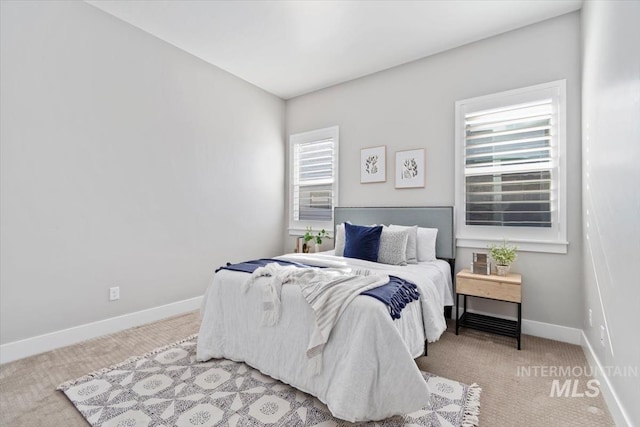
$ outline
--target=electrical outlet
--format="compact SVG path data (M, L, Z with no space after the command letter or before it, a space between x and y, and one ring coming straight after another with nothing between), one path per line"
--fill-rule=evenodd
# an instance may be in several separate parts
M119 287L111 287L109 290L109 300L112 301L118 300L120 298Z
M593 327L592 310L593 309L589 309L588 314L588 319L590 328L591 327Z
M600 341L602 346L604 347L605 345L605 329L604 325L601 325L600 328Z

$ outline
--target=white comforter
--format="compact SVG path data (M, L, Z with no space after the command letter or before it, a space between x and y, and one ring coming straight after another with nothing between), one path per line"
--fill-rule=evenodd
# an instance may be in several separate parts
M345 310L333 330L324 351L322 373L316 376L309 375L306 350L314 325L314 313L302 296L299 287L285 285L282 289L280 318L276 326L262 326L262 292L258 289L250 289L246 294L242 294L242 285L251 275L222 269L215 276L205 295L202 310L202 321L197 347L197 359L203 361L212 358L224 358L245 362L264 373L317 397L326 404L335 416L348 421L379 420L395 415L411 413L425 406L428 401L428 388L414 361L409 349L390 316L385 305L369 296L358 296ZM358 260L319 254L308 255L292 254L280 258L316 265L334 267L347 265L397 276L416 284L421 294L422 319L425 335L429 341L436 341L446 328L441 297L430 279L398 267ZM410 315L406 307L402 314Z

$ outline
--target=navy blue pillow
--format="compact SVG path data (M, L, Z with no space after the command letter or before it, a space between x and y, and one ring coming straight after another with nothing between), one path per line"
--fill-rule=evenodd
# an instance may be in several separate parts
M380 237L382 232L383 226L376 226L370 227L354 225L345 222L345 238L344 257L354 258L377 262L380 243Z

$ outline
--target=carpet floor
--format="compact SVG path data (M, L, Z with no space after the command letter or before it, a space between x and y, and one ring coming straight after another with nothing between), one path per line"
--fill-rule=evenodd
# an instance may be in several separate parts
M612 426L613 422L601 394L594 397L551 397L552 384L556 379L562 384L566 380L578 381L578 391L584 392L589 378L585 376L550 376L548 372L536 367L587 367L587 363L581 347L524 335L522 351L515 350L515 340L465 329L456 337L451 326L437 343L429 345L429 356L417 359L421 369L443 377L469 384L476 382L482 387L480 418L480 426ZM63 382L168 344L197 332L199 327L198 313L190 313L23 359L0 366L0 426L86 426L84 419L62 392L56 390L56 386Z

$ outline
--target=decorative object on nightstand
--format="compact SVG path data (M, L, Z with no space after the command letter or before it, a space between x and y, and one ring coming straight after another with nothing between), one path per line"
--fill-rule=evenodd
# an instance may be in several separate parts
M521 347L522 292L522 279L520 274L512 273L505 276L475 274L465 268L456 275L456 336L461 326L516 338L518 351ZM467 312L467 296L476 297L514 303L517 304L517 321L503 319ZM464 313L459 317L458 299L461 294L464 298Z
M487 254L483 253L477 253L473 252L473 261L471 267L471 271L476 274L490 275L490 266Z
M294 251L294 252L299 253L308 253L309 251L307 243L305 241L303 236L301 236L296 238L296 247Z
M498 245L493 244L489 246L491 258L495 261L497 274L500 276L508 276L510 269L510 265L517 259L517 246L513 245L508 245L507 241L503 240L502 244Z
M307 247L306 252L309 252L310 243L313 239L315 246L315 252L320 252L320 246L324 238L330 239L331 238L328 232L324 229L314 234L314 233L311 227L307 227L307 230L303 238Z

